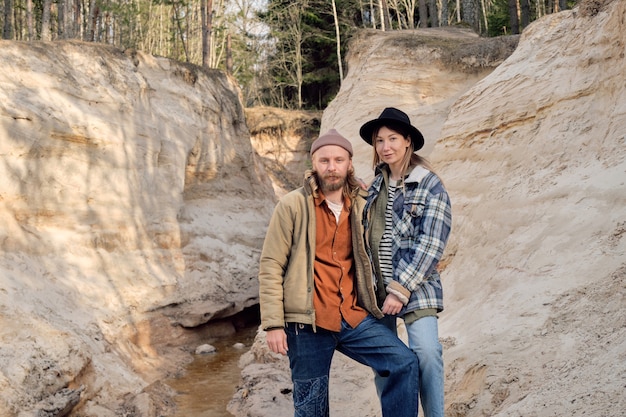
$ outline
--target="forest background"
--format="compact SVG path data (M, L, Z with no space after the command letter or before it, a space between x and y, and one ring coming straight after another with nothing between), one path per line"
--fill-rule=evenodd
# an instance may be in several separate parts
M482 36L496 36L519 33L531 22L545 15L574 7L576 0L240 0L2 0L0 7L3 39L23 41L48 41L73 39L110 44L123 49L134 49L211 69L223 70L235 78L241 89L243 103L245 107L267 106L289 109L323 110L338 92L345 73L343 58L349 40L359 30L397 30L455 25L470 27Z

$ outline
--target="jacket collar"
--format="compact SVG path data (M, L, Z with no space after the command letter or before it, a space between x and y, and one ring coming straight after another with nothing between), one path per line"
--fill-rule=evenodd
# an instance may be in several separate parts
M405 179L405 183L418 183L424 179L424 178L430 171L419 164L411 169L410 173ZM389 169L388 164L382 163L376 167L375 171L376 175L383 173L385 175L385 179L388 179Z

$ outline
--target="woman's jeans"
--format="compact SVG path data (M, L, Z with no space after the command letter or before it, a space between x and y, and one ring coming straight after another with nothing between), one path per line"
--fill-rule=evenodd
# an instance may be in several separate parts
M437 316L427 316L406 325L409 346L417 356L420 370L419 375L419 389L422 408L425 417L444 417L444 368L441 345L438 336L438 327ZM396 331L395 317L389 317L393 319L385 322L392 330ZM375 382L380 396L380 386L384 383L384 379L376 376Z
M416 417L418 409L418 363L414 354L389 328L369 314L354 330L343 320L340 332L333 332L319 328L314 333L311 325L295 323L287 323L286 328L289 358L294 389L293 393L295 417L329 417L329 376L332 359L335 349L362 364L372 367L376 374L385 377L385 381L378 387L383 417Z

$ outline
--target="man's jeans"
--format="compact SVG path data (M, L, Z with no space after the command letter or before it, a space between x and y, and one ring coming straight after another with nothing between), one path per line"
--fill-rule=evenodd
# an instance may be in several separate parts
M417 355L420 369L419 380L419 389L422 409L425 417L444 417L444 368L441 345L438 336L438 324L436 316L427 316L406 325L409 346ZM395 317L386 317L382 320L397 334ZM375 381L379 396L381 387L385 379L376 376Z
M328 389L330 368L333 355L336 350L357 361L374 369L375 374L386 377L380 395L383 417L416 417L418 410L418 365L415 354L385 325L369 314L354 330L343 320L340 332L333 332L318 328L314 333L311 325L288 323L286 327L288 350L294 388L293 394L295 410L295 417L329 417Z

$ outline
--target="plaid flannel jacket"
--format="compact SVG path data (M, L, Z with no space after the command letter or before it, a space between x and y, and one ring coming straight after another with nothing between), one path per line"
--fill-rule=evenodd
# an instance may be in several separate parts
M393 208L392 251L393 279L411 292L410 300L400 314L433 307L439 311L443 311L443 292L439 274L436 267L443 254L451 229L451 206L448 194L438 176L418 165L411 172L405 180L405 187L397 187ZM376 176L368 191L368 195L364 211L364 224L366 237L371 223L375 221L384 221L384 213L376 213L372 216L372 204L378 197L387 195L388 172L386 166L383 165L377 168Z

